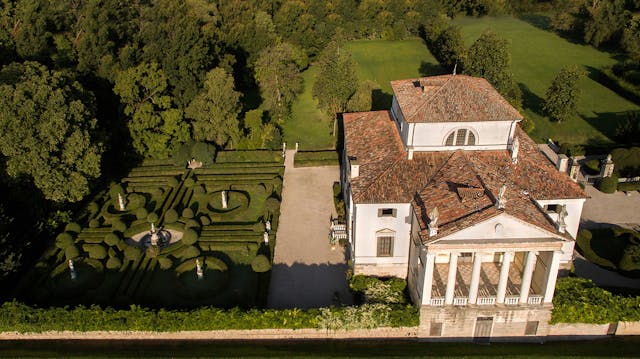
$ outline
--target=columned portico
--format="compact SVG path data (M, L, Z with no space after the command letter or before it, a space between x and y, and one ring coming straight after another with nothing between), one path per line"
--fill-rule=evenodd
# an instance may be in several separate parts
M510 265L513 258L513 252L504 252L502 258L500 273L497 291L496 302L500 304L504 303L506 294L508 276L509 272Z
M520 291L520 304L527 304L532 280L533 272L535 268L537 253L538 252L530 251L526 253L525 263L523 271L522 280Z
M475 253L474 257L472 273L471 277L471 281L469 289L469 304L476 304L478 295L482 258L483 253Z
M458 253L452 252L451 254L450 252L449 267L447 281L446 293L445 298L445 305L449 305L453 304L453 300L455 288L455 285L457 269Z

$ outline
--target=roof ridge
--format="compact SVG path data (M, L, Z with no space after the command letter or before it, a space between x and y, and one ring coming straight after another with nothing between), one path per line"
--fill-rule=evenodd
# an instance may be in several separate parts
M423 101L421 105L416 107L414 111L408 116L406 117L412 117L428 104L429 104L434 97L452 80L455 75L448 74L446 75L440 75L437 77L441 77L448 76L444 83L432 94L428 98ZM422 79L431 78L429 77L420 77L416 79L419 81ZM420 86L423 87L425 86Z
M451 154L435 172L423 187L416 191L417 194L421 193L428 186L433 182L435 177L439 174L442 169L443 168L448 164L451 159L457 152L461 151L463 150L456 150L451 152Z
M402 153L398 153L392 164L388 166L388 168L382 171L370 181L369 185L365 187L362 191L362 193L366 193L373 185L377 183L377 182L382 176L388 172L403 158L403 154Z

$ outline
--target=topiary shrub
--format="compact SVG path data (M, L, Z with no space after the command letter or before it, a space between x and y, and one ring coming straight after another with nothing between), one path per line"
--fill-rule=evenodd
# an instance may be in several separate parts
M194 246L187 246L189 247L185 247L181 254L181 257L184 259L194 258L199 256L200 254L200 250Z
M167 183L170 187L174 187L174 188L178 186L179 185L179 181L178 179L174 177L170 177L167 182Z
M106 268L112 270L116 270L120 268L122 264L121 260L119 258L115 257L111 257L107 260L106 264Z
M145 208L141 207L143 208L138 208L135 213L136 217L138 220L142 220L146 218L148 216L148 212Z
M104 240L105 243L110 246L116 246L120 240L119 236L117 234L113 233L109 233L105 235Z
M150 223L157 223L159 218L158 219L158 215L154 212L152 212L147 215L147 222Z
M65 227L65 231L67 232L80 233L82 229L80 225L78 223L74 222L69 222Z
M194 214L192 209L188 207L182 211L182 217L190 219L194 217Z
M173 265L173 261L170 258L166 257L159 257L157 258L158 264L162 270L167 270L171 269Z
M118 252L112 247L111 246L108 250L108 256L111 257L118 257Z
M115 231L124 232L126 231L127 227L125 223L122 220L118 219L117 219L112 221L112 227Z
M198 161L202 162L205 166L213 163L213 159L215 156L215 147L209 144L202 142L195 142L191 148L191 153L192 157Z
M195 184L195 180L192 178L187 178L184 182L184 186L188 188L193 187Z
M222 271L223 272L228 270L228 266L225 262L218 258L212 257L206 257L204 261L206 265L207 269L214 270Z
M165 214L165 215L164 219L165 223L174 223L178 221L179 217L179 216L176 210L172 209L169 209Z
M151 258L155 258L160 254L160 250L161 251L159 246L152 246L154 245L150 246L146 249L146 255L150 257Z
M102 259L106 258L107 254L106 250L102 245L98 244L84 244L82 247L84 251L88 253L90 258L97 259Z
M203 226L207 226L211 224L211 220L208 215L203 215L199 217L200 222Z
M206 193L205 188L201 185L195 185L193 188L193 194L196 195L202 195Z
M194 230L190 228L189 229L185 229L182 239L183 244L187 245L191 245L195 243L198 239L198 233Z
M64 233L61 233L57 236L55 241L55 245L57 248L64 249L68 247L74 243L74 239L73 239L72 235L66 232L62 232Z
M271 268L271 264L268 258L260 253L260 255L255 256L251 263L251 266L254 272L261 273L269 271Z
M190 220L187 220L184 227L185 229L194 228L200 228L200 224L197 220L193 219L188 219Z
M618 178L614 174L614 176L602 178L598 183L597 187L601 192L610 194L615 192L617 188L618 182Z
M128 195L127 196L127 200L126 209L130 211L136 210L143 207L146 203L146 198L142 195L138 193L132 193Z
M100 225L100 221L96 218L92 219L91 219L88 224L90 228L98 228Z
M112 199L117 201L118 195L118 194L125 195L125 192L123 188L120 184L116 183L117 184L112 185L109 190L109 193Z
M80 253L78 249L75 245L70 245L65 248L65 257L67 260L72 259L74 259L78 257Z
M90 202L87 206L87 211L92 214L93 214L97 213L100 209L99 205L95 202Z
M280 206L280 201L277 199L273 197L269 197L266 201L265 203L265 207L269 212L269 213L273 214L277 212Z
M125 259L129 260L133 260L137 259L140 255L141 254L141 250L139 248L130 246L127 246L124 251L124 255Z

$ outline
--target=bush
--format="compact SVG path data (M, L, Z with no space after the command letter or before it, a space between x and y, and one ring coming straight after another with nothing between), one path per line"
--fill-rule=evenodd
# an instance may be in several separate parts
M618 178L614 174L614 176L602 178L598 183L597 187L601 192L610 194L615 192L617 188L618 182Z
M120 240L119 236L115 233L109 233L105 235L104 240L105 243L110 246L116 246Z
M65 227L65 231L67 232L80 233L82 229L80 225L78 223L74 222L69 222Z
M117 219L112 222L112 228L116 231L118 231L122 233L126 231L127 227L125 223L121 220L119 219Z
M198 239L198 234L195 230L191 229L185 229L182 239L183 244L188 245L193 245Z
M193 194L196 195L202 195L206 193L206 192L205 188L201 185L197 185L193 187Z
M187 246L189 247L185 247L181 254L181 258L186 259L194 258L199 256L200 254L200 250L194 246Z
M141 250L139 248L131 246L127 246L124 251L124 255L125 259L129 260L133 260L137 259L140 255L141 254Z
M167 270L171 269L173 265L173 261L170 258L166 257L158 257L157 260L159 265L162 270Z
M94 214L98 213L100 209L99 205L95 202L90 202L87 206L87 211L92 214Z
M184 227L185 229L194 228L200 228L200 224L197 220L193 219L188 219L190 220L187 220Z
M268 258L264 255L260 254L255 257L251 262L251 266L254 272L261 273L269 271L271 268L271 264Z
M160 253L160 248L157 246L152 246L154 245L150 246L146 249L146 255L151 258L157 258Z
M96 228L100 227L100 221L96 218L92 219L91 219L88 224L90 228Z
M384 303L388 304L401 303L406 303L406 298L404 293L406 286L406 281L402 279L398 278L381 279L376 277L360 275L356 275L351 278L350 285L351 290L358 295L362 296L366 303Z
M627 192L640 190L640 182L624 182L618 184L617 189L619 191L623 191Z
M74 243L74 239L73 239L72 235L67 232L64 232L59 234L56 238L55 242L55 246L60 249L64 249L68 247Z
M127 198L126 209L130 211L136 210L144 207L146 203L146 199L143 195L136 193L132 193L128 195L127 194Z
M147 215L147 222L150 223L157 223L159 218L158 219L158 215L154 212L152 212Z
M183 211L182 212L182 217L190 219L194 217L194 214L192 209L188 207L186 209L185 207Z
M179 184L179 180L175 177L170 177L167 181L167 182L170 187L174 187L174 188L178 186Z
M611 152L612 160L615 165L614 170L616 174L620 177L631 177L640 176L640 147L634 147L630 148L621 148L615 149Z
M187 178L184 182L184 186L187 188L193 187L195 184L195 180L192 178Z
M72 259L74 259L78 257L80 253L78 249L75 245L69 245L69 246L65 248L65 257L67 260Z
M116 183L111 186L109 190L109 193L112 199L117 201L118 195L119 194L121 194L123 196L126 194L123 188L120 184Z
M108 256L111 257L118 257L118 252L112 247L110 247L107 252L108 252Z
M142 220L146 218L148 216L148 212L145 208L141 207L142 208L138 208L135 213L136 217L138 220Z
M176 210L174 209L169 209L165 214L165 215L164 219L165 223L174 223L178 221L179 217L179 216Z
M208 269L221 271L223 272L228 270L228 267L225 262L220 259L213 257L206 257L204 261Z
M98 244L84 244L82 247L84 251L88 253L90 258L97 259L102 259L106 258L107 254L106 250L102 245Z
M200 222L203 226L207 226L211 224L211 220L210 220L209 216L205 215L203 215L199 217Z
M191 153L192 157L198 161L202 162L205 166L213 163L213 159L215 156L215 147L209 144L202 142L196 142L191 149Z
M589 173L594 175L600 173L600 161L596 159L594 159L592 160L586 161L584 164L586 168Z
M120 259L116 257L111 257L107 260L106 265L107 269L114 270L116 270L120 268L122 264Z

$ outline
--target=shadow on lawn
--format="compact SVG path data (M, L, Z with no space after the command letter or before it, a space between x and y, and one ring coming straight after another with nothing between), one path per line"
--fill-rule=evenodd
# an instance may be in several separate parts
M529 109L539 115L544 116L543 109L544 99L539 96L531 91L527 85L523 83L517 83L522 93L522 103L523 107Z

